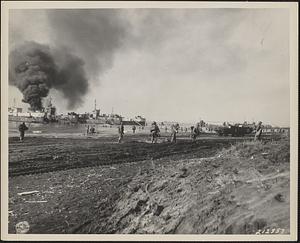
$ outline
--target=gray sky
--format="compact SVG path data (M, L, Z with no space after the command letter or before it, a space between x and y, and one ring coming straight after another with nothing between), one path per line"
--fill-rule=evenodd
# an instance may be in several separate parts
M102 113L110 113L113 106L114 112L130 117L141 115L150 120L164 121L197 122L199 118L209 121L256 121L261 120L265 123L284 126L289 124L289 14L287 9L155 9L121 10L66 11L28 10L14 10L10 12L10 50L26 40L48 45L52 48L66 46L75 54L84 60L86 73L89 79L89 91L83 98L83 104L73 110L79 112L92 111L95 98ZM67 101L59 91L52 89L50 93L59 112L67 112ZM17 105L27 107L21 101L22 95L15 87L9 86L9 104L13 105L13 98L17 98Z

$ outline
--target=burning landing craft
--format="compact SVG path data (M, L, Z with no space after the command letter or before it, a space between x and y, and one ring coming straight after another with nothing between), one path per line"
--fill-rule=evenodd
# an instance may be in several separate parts
M8 113L8 115L9 121L14 122L21 122L38 123L45 123L45 113L43 112L22 112L22 108L12 107L14 108L9 108Z
M88 91L89 84L87 79L83 60L79 57L70 52L65 48L56 48L30 41L31 42L25 42L18 46L10 52L9 75L9 84L18 88L23 95L23 102L29 104L32 111L24 113L20 109L14 108L9 110L9 121L21 121L42 123L46 122L50 122L54 120L65 123L83 123L100 124L119 125L122 120L125 125L130 125L145 126L146 122L145 119L139 116L133 119L124 119L119 115L113 113L108 115L104 114L100 115L100 109L97 115L96 106L93 114L78 114L74 112L70 112L67 116L56 116L55 109L49 111L43 108L42 100L48 96L50 90L53 89L60 91L68 102L68 109L72 109L77 107L83 103L82 98Z
M31 112L20 115L27 117L39 117L36 121L40 121L44 119L42 113L47 112L48 117L49 111L43 109L43 99L47 97L51 88L60 91L68 103L68 108L73 108L81 104L83 95L87 94L88 88L88 81L85 74L84 63L80 58L70 53L65 49L50 48L49 46L36 43L37 42L25 42L11 51L9 55L9 84L18 88L23 95L23 102L29 104ZM18 116L18 110L14 110L10 115L13 117ZM49 113L52 116L55 112L53 110ZM45 120L50 119L45 116Z
M22 108L19 108L15 106L11 108L9 108L8 113L8 120L12 122L21 122L38 123L42 123L57 122L56 111L56 107L52 105L51 101L51 97L46 107L39 111L32 111L22 112Z

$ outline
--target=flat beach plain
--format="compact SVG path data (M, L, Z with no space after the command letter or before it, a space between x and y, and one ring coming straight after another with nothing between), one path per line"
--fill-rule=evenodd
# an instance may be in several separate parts
M56 233L90 233L99 234L103 233L172 234L252 234L268 230L274 233L289 233L289 190L290 186L289 167L289 139L285 137L274 139L266 139L262 142L254 142L248 137L241 138L221 137L210 135L203 135L195 142L190 141L188 133L179 133L178 144L168 143L169 133L163 132L158 144L151 144L148 130L138 130L134 135L128 128L123 143L117 144L117 131L104 136L97 134L90 136L49 136L41 134L28 136L22 144L12 135L9 139L9 233L16 233L15 226L18 222L27 221L31 227L28 233ZM38 191L28 195L18 195L19 192Z

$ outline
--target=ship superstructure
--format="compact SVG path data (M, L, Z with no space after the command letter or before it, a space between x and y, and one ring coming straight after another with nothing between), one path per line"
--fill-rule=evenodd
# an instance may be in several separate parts
M121 123L122 119L122 118L120 115L111 113L112 114L102 114L100 113L100 109L97 109L96 100L95 101L94 110L92 111L86 120L86 123L91 124L105 124L114 125L118 125Z
M113 108L111 114L107 114L103 113L103 114L100 113L100 109L97 109L96 101L95 99L95 104L94 109L90 115L89 115L87 120L86 118L86 123L93 124L102 124L117 125L121 124L122 121L124 125L128 125L145 126L146 122L146 119L141 116L137 116L133 119L125 118L118 114L116 114L113 112Z

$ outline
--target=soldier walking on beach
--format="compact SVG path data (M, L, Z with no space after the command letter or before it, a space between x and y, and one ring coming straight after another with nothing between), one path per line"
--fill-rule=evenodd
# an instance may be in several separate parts
M90 133L93 134L95 133L95 127L93 125L90 129Z
M191 126L190 129L190 136L193 140L193 132L194 126Z
M29 129L28 128L25 124L25 122L23 122L23 123L19 125L20 139L21 142L23 142L25 135L25 131Z
M254 141L259 140L261 139L262 129L262 122L260 121L257 126L256 129L255 138L254 136Z
M118 143L121 143L122 139L123 141L124 130L124 126L122 121L120 125L118 128L119 138L118 139Z
M136 130L136 126L134 124L132 128L133 132L134 134Z
M198 122L197 124L194 128L194 126L191 127L191 135L192 141L195 141L198 135L199 137L200 133L200 125Z
M176 125L172 124L171 129L171 142L177 143L175 142L177 142L176 138L176 134L177 134L179 129L179 125L178 123L174 124Z
M152 123L152 125L150 130L152 138L151 143L157 143L157 139L159 136L160 130L155 121Z

